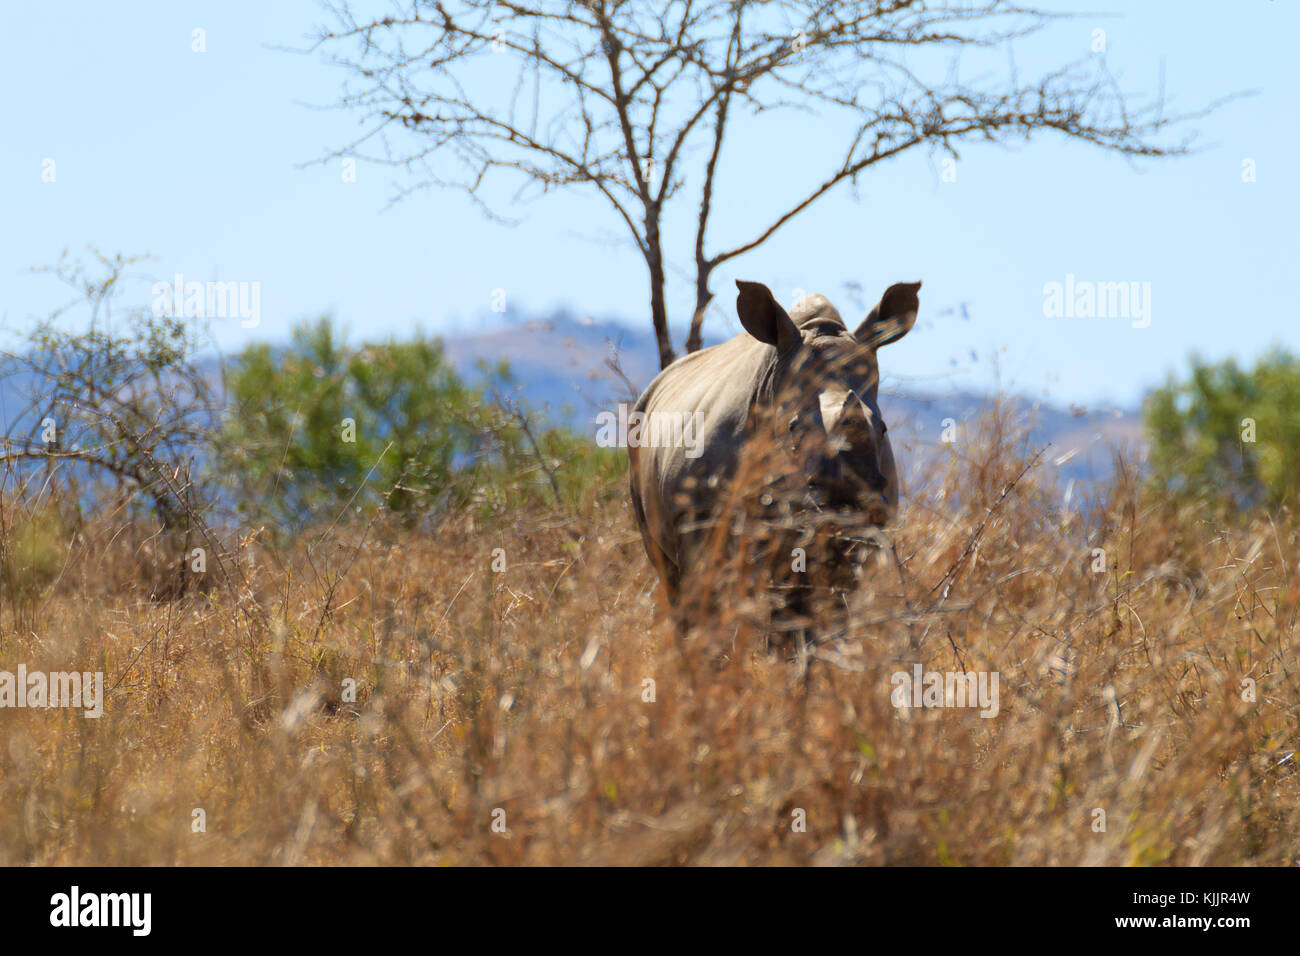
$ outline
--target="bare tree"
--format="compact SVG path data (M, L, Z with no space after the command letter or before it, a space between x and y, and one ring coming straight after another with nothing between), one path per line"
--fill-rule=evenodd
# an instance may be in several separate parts
M486 187L494 173L510 173L520 182L514 200L573 185L595 190L611 207L645 261L661 366L674 359L666 299L665 212L694 199L694 303L686 350L699 349L714 269L758 246L829 192L876 164L922 145L956 154L958 142L973 140L1004 142L1050 130L1127 156L1171 156L1189 151L1191 136L1169 139L1169 127L1213 109L1168 116L1161 99L1131 104L1095 55L1024 82L1011 64L993 80L960 80L958 59L969 51L1010 52L1011 41L1039 32L1059 15L998 0L545 0L421 0L385 5L385 15L361 16L347 0L325 0L336 23L319 29L313 46L350 71L338 106L361 112L363 133L328 157L352 156L398 167L418 180L400 195L433 185L465 189L491 216L498 216ZM826 168L791 171L810 184L792 205L771 210L767 225L745 240L716 247L708 233L726 132L741 113L766 114L809 109L824 119L828 140L841 139Z

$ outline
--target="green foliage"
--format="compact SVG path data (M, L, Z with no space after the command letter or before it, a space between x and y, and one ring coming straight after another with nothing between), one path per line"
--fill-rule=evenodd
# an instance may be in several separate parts
M53 502L47 497L26 511L16 514L0 502L0 518L7 509L9 522L0 520L0 608L7 606L14 628L20 632L36 628L35 617L50 585L58 578L66 560L69 534L68 525Z
M1283 505L1300 485L1300 360L1284 350L1274 349L1249 370L1240 369L1232 359L1213 366L1193 358L1191 377L1186 382L1171 380L1147 398L1144 411L1146 427L1151 444L1150 467L1152 480L1160 489L1178 496L1213 501L1243 510Z
M31 513L21 517L15 527L11 528L4 548L0 552L0 574L7 592L16 598L33 598L41 593L58 574L64 561L67 531L57 509L46 501Z
M558 496L567 505L577 504L597 484L619 471L622 459L565 430L541 428L523 409L491 397L511 384L507 367L483 367L484 383L471 387L447 363L440 343L435 339L389 340L348 348L328 318L295 326L288 349L276 350L264 344L249 347L235 361L227 377L233 405L218 443L221 459L239 480L243 508L263 508L288 529L333 520L348 510L366 514L381 506L410 518L471 508L484 517L502 514L517 506Z

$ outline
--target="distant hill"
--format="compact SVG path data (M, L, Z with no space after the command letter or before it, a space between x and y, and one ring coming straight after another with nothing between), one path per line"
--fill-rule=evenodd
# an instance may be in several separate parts
M658 371L657 348L649 328L633 329L612 320L596 320L560 312L541 320L512 319L480 332L460 332L442 336L449 361L470 380L478 379L478 361L509 362L520 398L552 420L594 437L596 414L623 401L631 402ZM1118 408L1061 408L1046 401L1004 395L1005 406L1015 420L1032 424L1030 441L1039 446L1050 443L1043 470L1057 475L1062 482L1106 479L1112 471L1111 449L1120 446L1144 456L1145 448L1139 417L1134 410ZM908 487L922 481L934 455L944 450L941 441L946 421L952 419L960 443L962 426L991 408L992 397L965 391L934 392L884 390L880 400ZM25 374L0 362L0 435L25 409L30 382ZM606 363L616 355L626 384ZM680 342L684 336L679 329L674 339ZM212 359L213 377L220 371ZM720 340L705 338L706 346Z
M485 332L443 336L447 355L460 372L472 377L478 360L507 360L523 394L534 407L546 410L553 419L578 428L601 410L629 397L629 390L606 365L606 359L616 353L623 372L639 392L658 371L658 350L650 330L635 330L613 321L576 318L562 311L546 319L516 321Z
M443 337L448 356L459 370L471 376L479 359L509 361L521 396L555 420L586 434L595 433L595 414L636 397L605 363L615 353L622 371L637 393L658 373L657 347L649 329L635 330L613 321L578 318L561 312L545 320L521 321L484 331ZM1069 481L1105 480L1112 472L1112 448L1125 448L1141 457L1146 453L1140 418L1134 410L1115 407L1062 408L1047 401L1012 395L1002 397L1011 418L1031 425L1031 440L1035 446L1051 444L1043 460L1043 469L1068 485ZM882 391L881 404L909 486L924 478L925 467L940 450L946 420L952 419L960 443L962 426L990 409L993 397L965 391L926 393L910 391Z

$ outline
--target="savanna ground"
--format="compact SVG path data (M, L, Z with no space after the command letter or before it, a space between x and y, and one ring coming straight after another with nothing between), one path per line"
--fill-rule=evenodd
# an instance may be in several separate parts
M106 506L68 523L55 578L29 594L9 580L0 614L0 669L102 669L109 692L104 717L87 720L79 709L0 710L0 862L7 864L1293 864L1300 852L1297 758L1297 521L1287 512L1243 518L1152 498L1122 461L1112 484L1067 514L1023 443L990 420L955 447L931 482L905 499L892 544L848 603L848 629L833 658L803 667L765 652L739 597L683 634L663 615L620 479L568 509L534 506L493 523L453 517L420 531L386 517L324 525L284 546L253 528L229 539L226 559L208 564L206 586L168 597L156 585L159 543L149 526ZM896 710L889 676L916 661L929 670L998 672L1001 710L988 720L975 709ZM2 527L9 555L22 551L27 514L10 499ZM744 572L735 559L714 569L721 585Z

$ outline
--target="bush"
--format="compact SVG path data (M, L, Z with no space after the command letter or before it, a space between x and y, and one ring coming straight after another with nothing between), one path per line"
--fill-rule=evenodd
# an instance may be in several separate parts
M383 507L412 521L423 515L438 515L469 508L481 515L499 515L523 504L549 498L575 504L594 480L620 471L622 456L602 453L585 440L562 429L541 428L524 408L494 396L510 384L508 368L483 366L483 382L468 385L447 362L438 339L369 342L356 349L347 347L328 318L296 325L287 350L263 344L251 346L238 356L227 377L232 403L219 443L221 461L238 481L242 510L263 510L288 530L334 519L347 509L366 514Z
M1170 380L1148 397L1145 406L1145 422L1151 444L1150 463L1151 479L1160 489L1175 496L1210 501L1244 510L1281 507L1300 486L1300 360L1284 350L1274 349L1248 371L1240 369L1232 359L1213 366L1194 358L1188 381Z
M47 500L28 513L19 515L12 526L4 527L4 534L0 541L0 581L14 617L15 625L19 627L52 582L57 578L66 558L67 529L56 507Z
M33 487L60 487L69 501L76 501L93 483L131 494L133 508L143 504L166 531L180 533L210 506L211 496L194 464L203 460L213 423L217 421L222 399L212 389L211 376L198 356L208 337L201 322L162 315L140 307L123 308L118 301L122 278L140 259L98 254L90 265L66 256L43 270L76 291L80 297L37 323L18 352L0 352L0 371L15 399L16 413L0 408L4 432L0 460L6 469L4 482L21 489L38 472L47 477Z

